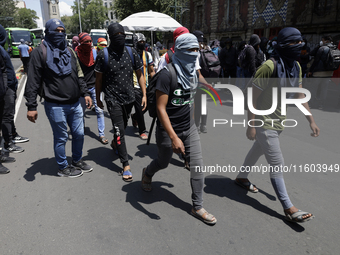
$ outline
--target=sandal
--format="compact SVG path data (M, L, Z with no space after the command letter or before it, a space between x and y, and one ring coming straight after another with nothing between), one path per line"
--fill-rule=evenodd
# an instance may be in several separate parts
M195 211L193 207L190 214L199 219L205 223L209 225L213 225L216 224L217 220L216 219L213 215L209 213L203 208L199 209L201 210Z
M142 133L142 134L138 136L143 140L147 140L148 139L148 135L146 133Z
M119 174L122 175L122 180L126 182L131 182L133 180L132 176L132 172L131 174L130 170L131 169L123 171Z
M146 171L146 168L143 168L142 175L142 181L141 179L142 189L147 192L153 191L152 190L151 179L153 178L148 177L150 180L151 181L147 181L146 182L145 177L147 177L145 171Z
M258 193L258 190L256 186L250 182L248 181L249 182L244 182L238 181L240 180L236 178L234 182L234 183L247 190L248 191L252 192L253 193Z
M308 212L303 212L305 211L298 210L298 211L292 214L291 215L285 212L285 219L290 222L299 223L307 222L315 217L314 215ZM309 214L313 215L307 218L304 218L302 217Z
M100 142L105 145L108 144L108 139L104 136L100 137L99 138Z

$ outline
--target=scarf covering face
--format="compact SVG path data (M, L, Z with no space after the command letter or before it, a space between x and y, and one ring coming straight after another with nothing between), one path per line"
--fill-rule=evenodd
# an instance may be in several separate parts
M79 44L79 37L78 36L74 36L72 39L72 47L74 51Z
M123 53L125 44L125 32L123 26L116 22L111 24L110 24L108 28L108 32L111 42L109 46L109 48L113 50L115 52L121 54ZM116 34L120 32L121 34Z
M66 33L60 33L55 30L59 27L65 28L64 24L58 19L51 19L46 23L45 28L45 38L43 42L46 47L47 53L46 63L48 68L52 70L56 74L59 76L63 75L67 75L71 73L72 69L71 64L71 54L67 48Z
M98 38L97 43L97 47L100 51L101 50L106 47L107 47L107 40L104 38Z
M176 40L180 35L184 34L189 33L189 30L185 27L178 27L173 33L173 38L174 44L171 48L172 51L175 52L175 46Z
M299 41L302 41L302 36L299 30L295 28L290 27L286 27L279 32L277 39L277 43L274 47L273 57L277 60L277 74L280 79L280 87L299 87L299 77L300 69L298 64L296 60L299 58L304 43L292 45L288 44ZM294 93L287 94L288 98L292 98L294 95Z
M6 31L2 25L0 23L0 45L3 46L4 46L4 45L6 42L7 36Z
M180 35L176 40L175 47L175 52L172 57L172 61L177 72L177 77L178 83L180 83L185 90L196 89L198 79L195 67L195 64L198 56L198 52L188 51L188 49L199 48L198 42L196 36L189 33Z
M92 50L92 45L92 40L89 34L84 32L84 33L79 34L79 39L81 44L77 47L77 52L79 59L84 65L88 67L93 66L95 62ZM90 43L84 43L87 41L91 41Z

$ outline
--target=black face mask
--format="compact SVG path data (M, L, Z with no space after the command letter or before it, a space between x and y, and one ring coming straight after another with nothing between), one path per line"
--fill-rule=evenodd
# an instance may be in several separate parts
M145 48L145 43L137 43L137 49L141 51L143 51Z
M119 53L123 52L125 44L125 34L116 34L110 37L111 42L109 47L115 52Z

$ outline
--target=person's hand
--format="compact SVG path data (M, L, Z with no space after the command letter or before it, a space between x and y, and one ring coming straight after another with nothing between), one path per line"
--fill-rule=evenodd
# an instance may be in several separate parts
M100 97L97 97L97 106L101 109L103 110L104 108L103 102L101 101Z
M37 121L38 116L38 112L36 111L29 111L28 110L27 115L28 120L34 123L35 123L36 119Z
M307 76L308 78L312 77L313 73L312 72L308 72Z
M255 127L248 127L247 130L246 135L249 140L255 140L256 138L256 131Z
M85 100L87 108L90 109L92 106L92 101L90 96L85 96Z
M183 143L182 140L177 137L176 138L172 140L172 146L173 152L179 154L184 154L185 156L185 148Z
M147 98L145 94L142 99L142 104L143 108L142 111L144 111L146 109L147 105Z
M311 132L311 136L314 137L318 137L320 133L320 129L318 127L315 123L311 123L310 126L310 127L313 132L312 134Z

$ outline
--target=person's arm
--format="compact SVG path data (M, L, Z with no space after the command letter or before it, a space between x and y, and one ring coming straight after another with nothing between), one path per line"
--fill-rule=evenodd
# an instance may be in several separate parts
M162 125L162 126L169 136L172 142L172 148L174 153L178 153L185 154L185 148L183 143L181 139L179 139L172 126L168 115L166 109L166 104L167 106L169 96L166 94L156 89L157 114L159 119Z
M102 91L102 87L103 73L97 72L95 72L96 76L95 88L96 94L97 106L102 109L104 109L104 106L101 100L101 98L100 96Z
M143 112L145 110L147 106L146 89L146 81L142 72L141 69L137 69L139 70L135 70L137 76L138 82L141 88L143 96L142 98L142 102L143 110L142 108Z
M1 68L2 79L3 87L6 88L8 87L8 85L7 70L6 65L1 55L0 56L0 70Z
M150 75L151 79L155 74L154 66L152 65L148 65L148 74Z
M249 70L251 75L254 75L256 71L256 52L254 48L253 48L249 50L247 50L247 55L249 55L249 68L250 66Z
M312 115L306 115L306 119L307 119L310 125L310 127L313 133L311 133L311 136L316 137L318 137L320 133L320 130L316 124ZM297 93L296 92L295 97L299 99L305 98L305 94L303 93ZM305 103L301 104L311 113L311 111L307 102ZM301 83L299 87L302 88L302 84Z

